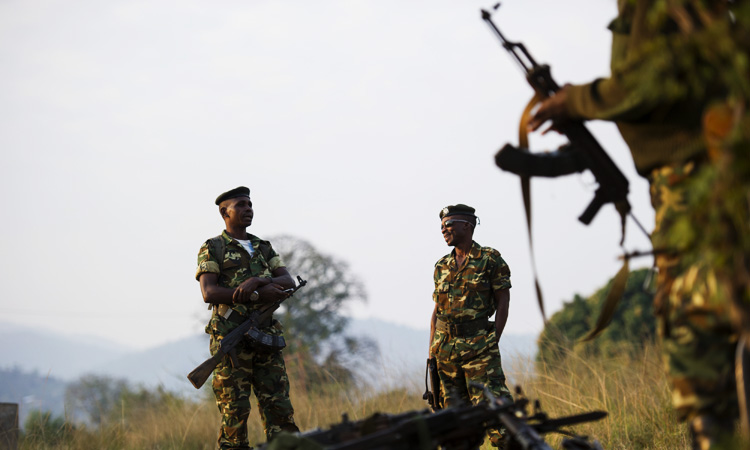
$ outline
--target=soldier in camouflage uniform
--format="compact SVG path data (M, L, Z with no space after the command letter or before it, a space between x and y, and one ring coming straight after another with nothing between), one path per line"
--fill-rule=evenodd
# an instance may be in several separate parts
M199 250L196 278L200 283L204 301L212 305L213 313L205 331L210 335L210 352L215 354L223 337L247 318L248 312L269 303L288 297L284 290L296 286L282 260L269 243L245 231L251 225L254 214L248 188L239 187L220 195L215 201L227 228L221 235L206 241ZM222 418L218 444L219 449L249 449L247 422L251 408L250 395L254 390L266 436L268 441L281 431L299 431L293 420L293 409L289 396L289 383L281 351L267 352L255 350L246 339L236 347L239 365L233 368L229 354L225 356L214 372L212 386ZM262 325L259 330L269 335L280 336L283 331L281 324L274 318Z
M448 407L468 402L477 403L483 399L481 390L468 384L475 381L489 388L496 397L514 401L506 385L498 344L507 320L510 297L510 270L498 251L488 247L482 247L472 239L477 220L474 208L461 204L445 207L440 213L442 235L448 245L454 247L453 251L439 260L435 265L434 276L435 289L433 295L435 306L431 319L430 340L430 355L435 357L444 394L444 405ZM504 429L495 429L488 432L493 446L501 448L504 444ZM488 319L496 313L494 324Z
M732 298L739 290L716 272L717 267L707 254L732 246L732 234L719 232L718 245L706 245L706 237L718 234L704 219L711 213L718 215L720 204L697 201L709 194L715 182L706 183L708 173L715 169L718 149L711 144L726 137L733 113L724 106L727 90L714 66L695 56L696 49L727 38L727 27L731 20L725 2L649 2L645 0L618 0L619 15L608 27L613 32L611 76L583 85L569 85L542 103L529 124L533 131L550 119L555 124L568 119L600 119L614 121L630 148L638 172L649 180L656 221L652 237L659 273L655 309L663 342L664 360L672 385L672 399L679 418L689 423L696 449L737 448L731 441L738 412L734 358L738 335L732 319ZM689 84L685 79L709 73L711 81ZM704 30L716 32L702 42Z

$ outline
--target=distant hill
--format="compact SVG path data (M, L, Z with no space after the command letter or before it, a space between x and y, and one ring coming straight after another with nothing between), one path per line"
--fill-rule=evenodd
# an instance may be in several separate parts
M0 369L0 403L14 403L19 405L19 423L22 427L29 412L33 410L51 411L54 415L62 416L64 412L64 397L66 382L62 380L32 371L25 371L18 367Z
M5 369L16 366L26 371L37 371L45 376L66 380L72 380L100 365L104 365L124 356L129 352L118 344L98 338L84 337L71 337L43 330L6 323L0 323L0 358L0 363Z
M0 346L1 376L0 383L8 388L0 391L0 400L20 404L22 418L32 409L49 410L56 414L62 415L65 385L85 374L98 374L126 380L133 386L141 385L147 388L162 387L167 390L192 398L201 395L187 380L186 374L210 356L208 350L208 336L202 333L143 351L127 351L117 344L93 338L67 336L1 323L0 342L13 344ZM429 333L428 329L416 329L375 319L352 319L347 329L347 335L370 337L377 343L381 356L366 366L353 368L363 379L377 387L386 388L398 385L419 385L423 380ZM536 351L535 335L504 335L501 341L504 367L508 373L518 363L522 364L531 359Z

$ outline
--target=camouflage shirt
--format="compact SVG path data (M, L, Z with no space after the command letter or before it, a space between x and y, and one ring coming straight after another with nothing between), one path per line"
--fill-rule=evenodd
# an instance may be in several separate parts
M243 282L252 277L271 277L274 270L285 266L280 256L276 253L268 242L248 233L249 239L254 251L252 258L241 245L224 231L221 236L225 245L224 257L222 262L217 261L217 256L211 254L208 239L201 247L198 254L196 280L204 273L214 273L219 275L218 284L223 287L230 288L236 288ZM232 306L238 313L245 314L248 310L248 306L260 307L262 304L237 304ZM270 251L263 252L259 247L263 243Z
M462 268L457 267L455 257L455 249L449 254L440 259L435 265L434 276L435 289L433 293L433 299L437 304L437 317L446 322L463 322L484 317L491 317L495 312L495 303L494 292L500 290L511 288L510 275L510 269L497 250L489 247L482 247L474 241Z

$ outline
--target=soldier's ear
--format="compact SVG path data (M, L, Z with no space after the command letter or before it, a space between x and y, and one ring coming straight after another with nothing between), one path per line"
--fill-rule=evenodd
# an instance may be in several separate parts
M227 207L225 206L220 206L220 213L222 218L228 217L227 211Z

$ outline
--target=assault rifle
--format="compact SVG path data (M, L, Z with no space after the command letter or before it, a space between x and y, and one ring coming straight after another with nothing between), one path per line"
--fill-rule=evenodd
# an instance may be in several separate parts
M495 156L496 165L502 169L524 177L534 176L555 177L583 171L588 168L594 176L598 185L594 198L578 219L587 226L605 203L612 202L620 213L624 227L625 216L632 210L627 198L629 188L628 180L581 121L570 120L556 125L556 129L568 138L570 143L554 152L544 153L531 153L528 149L506 144ZM491 19L491 14L485 10L481 10L482 16L500 40L502 45L513 57L525 72L527 80L540 99L549 98L561 89L551 76L549 65L537 63L522 43L508 41ZM495 10L501 5L497 4Z
M509 450L552 450L542 436L551 433L559 433L566 436L561 443L564 450L603 450L597 441L590 441L586 436L579 436L565 430L569 426L602 419L607 416L607 412L597 411L551 419L546 413L542 412L538 401L534 402L533 412L530 416L527 411L530 402L517 387L516 402L496 398L483 386L477 385L483 389L485 399L481 403L448 408L432 413L428 410L412 411L395 415L377 413L361 421L351 422L345 413L342 421L326 430L316 430L298 435L300 441L312 441L310 447L318 447L328 450L405 450L409 449L478 450L483 443L486 430L500 426L504 427L509 438L508 446ZM261 449L274 450L273 442Z
M219 347L215 355L205 361L193 370L187 377L194 387L198 389L202 386L225 355L229 354L233 368L238 365L235 348L243 339L248 338L255 346L268 351L280 350L286 345L282 337L270 336L262 332L258 328L260 324L269 320L275 310L279 308L282 302L293 295L298 290L308 283L297 275L298 285L284 291L290 296L272 303L250 313L248 318L225 336L220 342Z
M443 403L443 397L441 391L441 384L439 378L436 358L433 356L428 358L426 363L425 382L425 391L422 398L427 401L432 410L435 411L442 409Z

